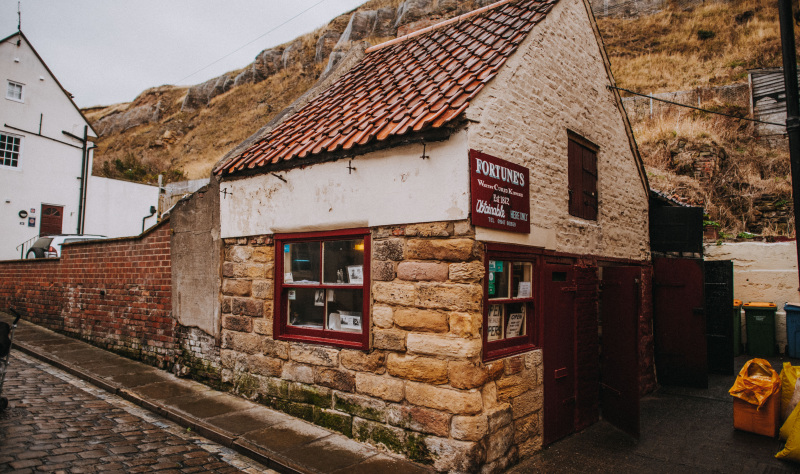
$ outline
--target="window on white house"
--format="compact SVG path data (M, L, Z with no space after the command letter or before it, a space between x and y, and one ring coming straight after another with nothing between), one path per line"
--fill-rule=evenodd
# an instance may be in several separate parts
M18 165L21 146L22 141L22 137L8 134L0 133L0 165L8 167L17 167Z
M20 83L14 82L9 80L7 83L7 91L6 98L12 100L22 102L24 97L23 93L24 85Z

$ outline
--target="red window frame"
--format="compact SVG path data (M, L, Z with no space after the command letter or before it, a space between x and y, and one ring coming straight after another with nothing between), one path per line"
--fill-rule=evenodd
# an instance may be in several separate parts
M540 255L532 253L532 249L510 245L494 244L487 244L485 255L485 270L483 300L483 329L482 333L483 347L483 361L490 361L540 348L541 320L539 310L540 292L539 287ZM531 298L519 298L489 299L489 260L497 260L513 262L523 262L531 264ZM494 341L488 341L488 319L489 309L492 304L506 304L509 303L523 303L526 307L526 335Z
M276 252L275 263L274 328L274 338L280 340L287 340L339 347L369 350L370 316L370 294L371 242L369 228L357 228L341 230L303 233L275 234L274 239ZM321 277L319 284L285 283L283 274L284 262L283 245L304 242L318 242L342 240L350 238L364 239L363 284L326 284ZM287 306L288 290L297 288L314 289L362 289L363 298L362 305L362 333L358 334L327 330L292 326L287 323Z
M597 220L598 210L598 191L597 186L598 176L597 157L598 147L576 134L568 132L568 170L569 192L569 213L574 216L589 220Z

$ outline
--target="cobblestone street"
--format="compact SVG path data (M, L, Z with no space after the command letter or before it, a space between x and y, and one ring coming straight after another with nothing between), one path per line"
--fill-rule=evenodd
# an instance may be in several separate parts
M0 415L0 472L152 472L275 472L233 451L211 442L171 422L54 368L14 351L11 358L3 395L9 399L9 408Z

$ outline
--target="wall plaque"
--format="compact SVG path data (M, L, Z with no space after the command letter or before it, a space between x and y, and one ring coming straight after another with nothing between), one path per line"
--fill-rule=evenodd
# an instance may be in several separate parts
M529 170L524 167L475 150L469 150L471 197L471 219L473 225L483 227L522 233L530 233L530 193Z

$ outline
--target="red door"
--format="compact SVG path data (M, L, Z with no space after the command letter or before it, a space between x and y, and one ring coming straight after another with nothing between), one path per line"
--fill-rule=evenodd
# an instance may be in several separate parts
M544 264L542 271L541 283L543 299L540 313L543 321L544 407L544 445L550 444L574 432L576 414L575 347L576 327L574 307L575 287L573 266L568 264Z
M703 261L698 259L678 258L654 258L654 292L653 296L654 320L655 363L659 384L672 385L707 388L708 384L707 342L706 337L706 320L704 310L704 280Z
M46 235L61 234L62 232L63 206L57 206L42 204L40 228L40 235Z
M601 323L602 330L600 402L603 418L620 429L635 437L639 438L639 368L638 345L638 322L639 316L641 267L604 267L602 275L601 314Z

